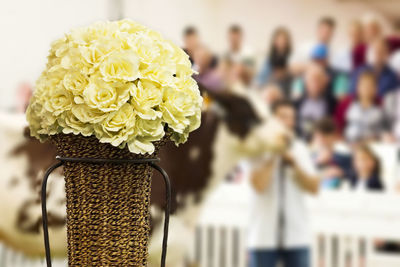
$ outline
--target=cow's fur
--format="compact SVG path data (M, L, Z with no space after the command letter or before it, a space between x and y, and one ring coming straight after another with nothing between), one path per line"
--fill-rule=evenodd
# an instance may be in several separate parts
M1 113L0 118L0 167L1 171L0 184L0 239L17 250L21 251L28 255L36 256L44 254L43 238L41 228L40 185L45 169L54 162L55 149L47 144L41 144L38 140L25 136L26 121L23 115L14 115ZM48 187L48 200L49 222L52 226L50 230L52 252L55 257L65 255L66 232L65 227L65 198L63 178L59 170L50 176Z

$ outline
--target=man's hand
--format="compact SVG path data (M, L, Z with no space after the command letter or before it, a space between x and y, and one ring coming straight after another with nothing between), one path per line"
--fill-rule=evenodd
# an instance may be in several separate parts
M296 162L293 156L290 152L286 151L282 154L282 159L284 162L285 163L291 166L292 167L294 167L296 164Z
M343 172L339 167L335 166L328 166L330 167L326 167L322 172L323 177L331 178L336 177L334 178L339 178L343 177L344 173Z
M396 141L396 137L390 132L386 132L382 133L381 137L381 141L382 141L386 143L395 143Z
M318 153L317 152L316 163L320 165L327 164L330 162L331 162L332 156L332 151L331 151L327 149L323 149L323 150Z
M310 175L304 171L300 165L297 162L293 156L290 152L286 152L282 154L282 160L292 167L292 168L294 172L294 178L297 183L305 190L311 193L315 194L318 192L319 186L319 177L315 177Z
M262 163L259 167L254 170L253 171L251 175L251 183L254 189L259 193L261 193L265 191L270 185L272 179L272 175L274 168L276 160L276 157L272 156L271 158Z

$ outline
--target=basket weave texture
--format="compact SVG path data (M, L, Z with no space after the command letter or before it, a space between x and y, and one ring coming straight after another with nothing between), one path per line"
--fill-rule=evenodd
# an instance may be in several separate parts
M124 164L107 163L103 164L74 162L65 162L64 167L66 190L68 257L69 266L147 266L148 244L150 230L149 215L150 193L152 169L148 164ZM137 155L129 152L127 148L121 149L108 144L101 143L94 137L84 137L80 135L70 135L59 134L51 137L52 142L56 145L59 156L64 157L96 158L111 159L133 159L152 158L156 157L159 147L164 143L165 139L156 143L156 151L151 155Z

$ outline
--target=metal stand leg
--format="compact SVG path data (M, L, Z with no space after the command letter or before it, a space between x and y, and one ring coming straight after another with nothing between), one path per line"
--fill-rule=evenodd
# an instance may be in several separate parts
M47 212L46 199L47 195L46 193L48 177L54 170L63 165L63 162L60 161L51 166L46 172L43 179L42 186L41 196L42 218L43 229L44 239L45 251L46 257L46 261L47 267L51 267L52 266L51 259L50 244L49 243L48 224Z
M56 157L59 161L50 167L46 172L43 179L41 195L42 217L44 240L47 267L52 267L51 259L50 242L49 243L48 225L47 210L46 201L47 193L46 195L47 183L50 174L56 169L64 164L64 162L76 162L99 163L121 163L144 164L148 164L155 169L163 176L165 184L166 190L166 203L165 210L164 229L164 233L162 247L161 263L161 267L165 267L167 251L169 221L171 205L171 186L169 178L167 173L160 166L155 163L159 161L159 159L128 160L91 159L83 158L66 158Z
M168 237L169 225L169 220L171 205L171 187L169 178L167 173L161 167L154 163L150 163L151 166L155 169L163 176L165 184L166 192L166 204L165 209L164 228L164 232L162 245L161 266L161 267L165 267L167 250Z

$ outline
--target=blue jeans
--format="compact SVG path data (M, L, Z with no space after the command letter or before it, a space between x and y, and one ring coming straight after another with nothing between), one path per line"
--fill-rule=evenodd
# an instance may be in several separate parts
M249 250L249 267L276 267L280 261L283 267L310 267L310 252L309 248L304 248L288 249L277 249L255 250Z

